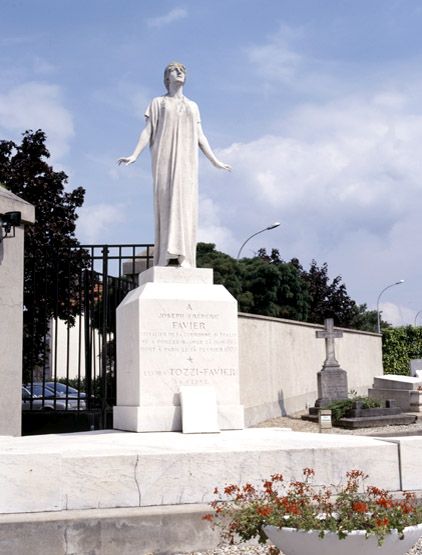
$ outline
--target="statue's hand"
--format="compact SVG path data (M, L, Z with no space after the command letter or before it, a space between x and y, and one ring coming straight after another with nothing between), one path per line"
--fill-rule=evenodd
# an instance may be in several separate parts
M122 165L123 164L126 166L131 164L135 162L136 161L136 157L132 155L128 157L122 157L118 159L118 165Z
M215 166L216 167L220 169L223 169L230 172L232 171L232 169L231 165L223 163L219 161L216 161Z

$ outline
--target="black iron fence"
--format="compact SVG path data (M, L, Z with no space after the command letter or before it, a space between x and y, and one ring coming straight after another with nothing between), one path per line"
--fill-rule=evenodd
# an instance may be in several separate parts
M54 250L50 249L29 254L25 257L23 384L22 391L23 433L39 433L43 431L67 431L109 427L116 392L116 308L128 292L138 285L138 274L152 265L152 244L131 244L127 245L84 245L77 248Z

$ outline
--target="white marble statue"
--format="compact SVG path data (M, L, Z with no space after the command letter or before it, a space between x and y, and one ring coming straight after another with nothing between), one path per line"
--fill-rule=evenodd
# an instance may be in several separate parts
M177 264L183 267L196 267L196 239L198 203L198 146L215 167L230 171L231 167L218 160L211 148L201 126L199 109L196 103L184 96L183 91L186 75L186 70L183 64L172 62L165 68L164 81L168 94L153 99L145 112L146 125L141 133L133 154L119 159L117 163L128 165L134 163L149 143L151 151L154 188L155 236L154 265L165 266L172 264Z

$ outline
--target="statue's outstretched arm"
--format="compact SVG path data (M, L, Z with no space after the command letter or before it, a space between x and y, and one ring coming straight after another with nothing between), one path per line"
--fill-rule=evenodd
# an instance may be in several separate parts
M149 117L146 122L146 126L142 131L139 137L139 139L134 151L130 156L126 157L122 157L118 159L118 164L121 165L121 164L128 165L134 163L145 148L149 144L151 136L151 132L152 128Z
M199 123L199 130L198 143L200 148L204 154L210 161L215 167L229 171L232 169L230 165L224 163L218 160L211 148L209 144L208 140L203 132L202 127Z

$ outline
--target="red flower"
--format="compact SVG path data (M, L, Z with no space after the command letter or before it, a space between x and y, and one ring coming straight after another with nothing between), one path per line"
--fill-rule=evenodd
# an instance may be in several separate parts
M383 497L379 499L375 502L380 506L381 506L385 508L391 508L393 505L393 501L390 499Z
M256 512L261 516L266 517L271 515L273 511L273 509L272 508L268 506L263 506L265 507L257 507Z
M381 527L387 527L389 524L389 519L387 518L380 518L376 520L376 526Z
M352 470L347 472L346 475L349 478L357 479L358 478L362 478L364 479L368 477L363 471L355 469Z
M314 469L310 468L304 468L303 471L304 476L309 477L316 475Z
M367 503L361 501L357 501L352 503L352 507L353 511L357 512L364 513L368 511L368 507Z
M202 516L202 520L208 521L211 522L213 521L214 517L212 514L206 514Z
M238 486L234 485L229 485L224 488L224 493L227 495L231 495L237 491L239 490Z
M248 483L244 485L243 488L244 493L250 494L254 494L255 492L255 488L249 483Z
M268 481L264 481L263 486L266 493L269 494L273 493L273 487L272 489L273 483L274 482L266 480Z
M287 513L298 515L301 514L300 508L298 504L294 502L289 501L289 499L285 498L280 499L280 503L285 509Z

